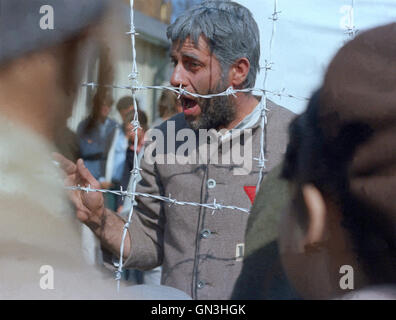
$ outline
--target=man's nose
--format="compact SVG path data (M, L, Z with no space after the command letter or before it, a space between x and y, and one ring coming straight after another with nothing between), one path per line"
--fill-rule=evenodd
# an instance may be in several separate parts
M170 82L172 86L177 87L178 87L181 85L183 86L181 87L186 87L188 85L186 76L185 71L181 63L180 63L176 65L173 71Z

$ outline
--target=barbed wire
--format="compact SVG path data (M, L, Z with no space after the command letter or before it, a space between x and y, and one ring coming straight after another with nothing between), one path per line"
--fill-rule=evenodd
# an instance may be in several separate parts
M134 151L133 168L131 172L132 183L131 186L131 207L128 216L127 221L124 225L123 230L120 248L120 256L117 270L115 276L116 281L117 279L117 289L119 292L120 286L120 282L122 277L123 267L124 245L127 233L129 229L134 211L136 192L136 188L138 180L140 168L139 165L139 161L137 153L138 145L138 132L140 125L138 115L137 105L136 98L136 90L132 89L131 90L133 100L134 110L134 118L132 122L133 129L131 129L135 132L134 145ZM134 0L130 0L130 31L126 34L129 34L131 38L132 54L132 71L129 77L132 83L132 87L137 86L138 82L137 81L138 73L136 57L136 53L135 38L136 35L134 23Z
M140 127L138 116L136 98L136 91L141 90L150 89L169 90L178 94L178 99L182 96L188 96L208 99L221 96L235 96L240 92L246 93L251 92L261 92L262 96L260 101L261 109L261 127L262 131L261 136L260 151L260 155L258 159L258 168L260 169L258 186L260 184L265 166L264 150L265 146L264 140L265 130L265 126L267 122L266 112L268 109L266 108L267 94L271 94L280 97L285 97L306 100L306 98L297 97L283 92L270 92L265 89L265 79L263 88L254 88L236 89L229 87L223 92L203 95L201 94L189 92L180 85L179 87L163 86L142 86L138 84L137 78L139 74L137 67L136 56L135 36L137 35L134 24L134 0L130 0L130 31L126 33L131 36L132 56L132 72L127 76L133 83L130 85L102 85L92 82L82 84L89 88L101 87L131 90L134 107L134 118L132 122L133 130L135 132L134 147L134 157L133 168L131 172L132 183L130 185L130 190L125 191L121 189L119 190L96 189L89 187L82 187L80 186L68 187L69 190L77 190L85 192L94 192L109 193L123 197L131 197L131 206L126 223L124 224L120 248L120 256L115 277L117 281L117 290L119 291L122 276L124 261L123 261L126 236L132 221L133 212L136 204L135 197L147 197L168 203L170 205L185 205L199 207L203 207L212 210L212 215L217 210L222 210L226 209L249 213L249 209L217 203L215 198L213 203L208 203L204 204L195 202L180 201L174 198L137 192L136 191L140 168L139 159L137 155L138 137L137 131ZM276 1L275 1L275 10L272 16L273 22L277 20ZM265 72L271 69L271 65L266 62Z
M77 190L85 192L94 192L109 193L123 197L130 197L131 201L131 206L126 223L124 224L120 248L120 256L115 277L117 281L117 288L119 291L123 268L124 247L127 233L131 223L136 203L135 197L147 197L168 203L170 205L183 205L199 207L203 207L212 210L212 215L217 210L229 209L249 214L249 209L217 203L215 198L213 203L201 204L203 203L181 201L174 198L138 192L136 190L139 175L139 171L141 170L137 154L138 138L137 132L140 127L138 116L136 98L136 92L140 90L147 90L152 89L163 90L167 90L177 93L179 99L183 96L208 99L221 96L232 96L236 97L236 93L261 93L260 108L261 109L260 118L261 135L260 140L260 153L259 158L253 159L258 161L259 175L257 186L257 191L261 183L265 167L265 129L267 122L267 95L270 94L274 96L292 98L302 100L309 100L306 98L298 97L291 94L284 93L284 90L277 92L266 90L266 84L268 73L272 68L271 56L273 39L275 32L275 23L278 19L277 0L274 0L274 11L271 18L273 22L272 34L270 42L269 59L265 61L265 72L263 88L252 88L236 89L229 87L223 92L208 94L200 94L187 91L180 85L179 87L165 86L147 86L139 85L137 78L139 74L137 67L136 56L135 36L137 35L134 23L134 0L130 0L130 29L126 34L130 35L131 39L132 55L132 71L127 77L132 81L131 85L99 84L92 82L82 84L83 86L93 88L101 87L130 90L132 94L134 109L134 118L132 122L133 130L135 132L134 147L134 159L133 168L131 174L132 183L130 185L130 190L125 191L121 189L119 190L96 189L82 186L66 187L70 190Z
M264 75L263 83L262 88L262 97L260 101L260 126L261 130L260 141L260 152L258 160L257 158L259 171L256 187L256 196L258 192L263 178L264 170L266 167L265 162L267 161L265 158L265 152L267 137L266 133L267 117L267 93L270 92L266 89L267 87L267 83L268 75L269 71L272 71L272 67L274 63L272 61L272 51L273 43L275 35L275 30L276 22L279 18L279 13L282 13L277 10L277 0L274 0L274 10L270 18L268 19L272 20L272 27L268 53L268 60L265 60Z
M304 100L308 101L310 99L303 97L301 97L286 93L284 93L284 88L280 91L276 92L276 91L265 90L261 88L255 88L235 89L232 87L227 88L225 91L219 93L209 94L201 94L190 92L181 87L163 86L143 86L139 85L133 86L123 85L101 84L91 82L87 83L83 83L82 86L94 88L101 87L113 88L118 89L123 89L135 91L144 90L154 89L159 90L168 90L173 92L181 96L190 96L196 98L200 98L209 99L214 97L234 95L233 96L240 92L243 93L255 92L264 94L270 94L274 96L298 99L299 100ZM261 68L265 69L266 67Z
M184 201L180 201L170 196L168 197L150 194L139 192L129 192L122 189L122 186L119 190L97 189L93 188L89 185L88 187L84 187L77 185L79 186L74 186L66 187L66 189L71 190L77 190L82 191L87 193L92 192L108 193L116 195L123 197L131 197L136 196L150 198L165 202L170 205L177 205L188 206L201 207L206 208L212 210L212 215L217 210L222 210L226 209L238 211L243 212L249 214L250 212L248 208L243 208L235 206L225 205L218 203L215 198L213 203L206 203L206 204L195 202Z
M177 87L167 86L147 86L139 85L137 78L139 74L137 66L136 55L135 36L137 35L134 23L134 0L130 0L130 29L126 34L130 35L131 39L132 53L132 71L127 77L132 81L131 85L98 84L93 82L83 83L82 86L93 88L101 87L130 90L133 98L134 112L134 118L132 122L133 130L135 132L134 147L134 160L131 175L132 182L129 189L125 191L122 187L118 190L96 189L90 187L74 186L66 188L70 190L77 190L85 192L92 192L109 193L131 199L131 207L128 214L127 221L124 225L120 249L120 256L116 273L117 287L119 291L123 268L124 245L127 233L131 223L136 203L135 197L145 197L155 199L166 203L170 205L180 205L206 208L212 210L212 214L219 210L232 210L249 214L250 209L226 205L218 203L215 198L213 203L202 203L182 201L169 197L137 192L136 189L140 170L139 157L137 156L138 136L137 132L140 126L137 109L136 92L142 90L168 90L178 94L178 98L185 96L208 99L221 96L236 96L237 93L261 93L260 108L260 126L261 130L260 143L260 152L258 158L254 158L258 163L259 172L256 188L257 193L263 178L263 174L266 167L265 151L267 136L266 137L267 114L268 109L267 104L268 95L270 95L308 101L308 98L295 96L284 92L285 88L279 91L273 91L267 90L267 84L269 72L273 70L272 52L276 29L276 23L279 19L278 0L274 0L274 11L269 19L272 20L272 29L269 44L268 57L265 61L265 65L261 69L265 70L262 88L255 88L235 89L232 87L227 88L224 92L208 94L200 94L187 91L181 86ZM359 30L355 28L354 20L354 0L351 0L350 23L344 32L353 38Z

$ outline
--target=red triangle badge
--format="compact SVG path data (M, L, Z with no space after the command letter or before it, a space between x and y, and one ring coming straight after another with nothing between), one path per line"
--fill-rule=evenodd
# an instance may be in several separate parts
M255 201L256 191L256 186L244 186L244 189L250 200L253 205L254 199Z

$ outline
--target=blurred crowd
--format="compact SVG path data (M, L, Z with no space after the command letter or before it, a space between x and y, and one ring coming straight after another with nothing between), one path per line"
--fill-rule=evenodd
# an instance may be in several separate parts
M92 174L100 183L101 189L120 190L121 185L123 190L127 190L131 171L133 167L135 151L139 158L143 155L144 136L149 127L147 116L136 99L136 110L140 125L136 133L133 129L132 122L135 116L134 100L132 96L123 96L115 105L123 123L119 123L114 119L108 117L114 104L110 93L106 90L101 96L99 92L94 95L91 112L78 126L76 135L69 140L63 139L57 145L61 153L66 157L73 153L75 154L68 159L75 161L80 158L84 160L86 166ZM170 91L164 91L159 100L158 109L160 117L154 121L151 127L156 127L169 118L179 112L176 94ZM107 194L106 207L118 212L122 211L122 201L120 196ZM135 150L135 135L138 141L137 149Z
M75 161L80 158L84 160L85 165L92 174L100 183L100 189L115 190L129 190L128 186L134 163L135 151L139 162L144 152L144 136L149 127L147 115L142 109L136 98L136 110L140 125L136 133L133 129L132 123L135 116L134 100L132 96L125 96L119 99L115 106L122 120L121 124L109 116L114 103L110 90L99 91L94 95L90 114L80 122L76 134L66 127L61 133L56 145L60 153L70 160ZM175 92L170 91L163 91L159 99L158 108L159 117L153 123L151 127L154 128L176 114L182 111ZM160 285L160 267L153 271L154 276L147 272L140 272L134 269L125 271L125 279L138 284L147 283ZM124 210L124 197L110 193L105 193L105 207L125 215L129 212ZM102 248L100 254L104 259L104 263L112 264L112 254ZM138 142L135 150L135 139L136 135Z

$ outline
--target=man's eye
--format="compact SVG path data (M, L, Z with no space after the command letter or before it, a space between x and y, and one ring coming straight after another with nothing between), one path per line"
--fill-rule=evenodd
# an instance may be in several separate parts
M188 61L186 64L188 68L193 69L197 68L201 65L199 63L192 61Z

